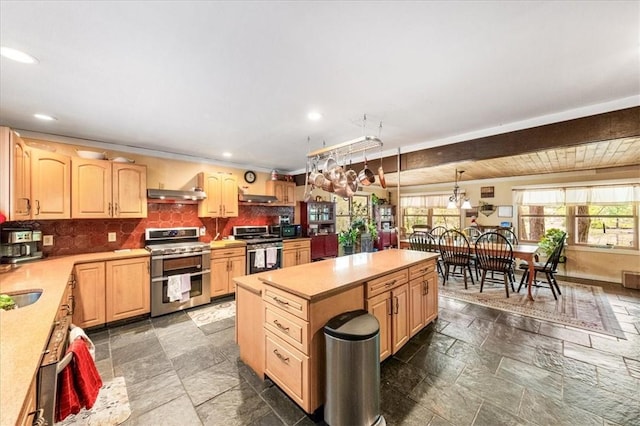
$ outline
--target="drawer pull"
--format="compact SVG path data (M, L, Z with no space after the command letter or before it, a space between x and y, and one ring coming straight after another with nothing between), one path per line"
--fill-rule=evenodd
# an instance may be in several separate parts
M275 296L272 296L273 300L280 304L289 306L289 302L285 300L283 300Z
M273 323L279 328L285 332L287 332L288 333L290 329L289 327L285 327L277 320L273 320Z
M396 280L395 279L391 281L386 283L385 286L388 287L389 287L393 285L398 281Z
M280 354L277 350L278 349L274 349L273 351L276 356L282 361L286 363L290 362L289 361L289 357L286 357Z

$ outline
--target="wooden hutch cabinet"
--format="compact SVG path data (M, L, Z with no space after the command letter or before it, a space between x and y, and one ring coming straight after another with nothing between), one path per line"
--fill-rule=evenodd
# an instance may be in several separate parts
M336 232L335 213L336 208L335 203L322 201L323 202L300 202L300 223L302 227L303 235L311 238L311 261L329 257L336 257L338 254L338 241Z
M398 243L397 234L395 228L395 206L387 204L380 205L373 205L373 216L378 232L379 236L376 247L380 250L391 247L397 247Z

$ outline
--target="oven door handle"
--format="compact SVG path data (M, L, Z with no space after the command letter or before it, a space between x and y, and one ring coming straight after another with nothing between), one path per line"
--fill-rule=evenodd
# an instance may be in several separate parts
M210 255L211 251L209 250L203 250L205 251L184 254L186 253L176 254L151 256L151 259L154 260L161 259L159 260L170 259L188 257L193 257L200 256L206 254Z
M210 269L208 269L200 272L190 273L187 274L189 277L200 276L210 273ZM152 278L151 282L155 282L168 281L168 276L164 276L162 277L158 277Z
M254 253L259 250L266 250L266 248L264 249L259 249L251 250L247 250L247 253ZM279 251L282 251L282 247L277 247L275 248Z

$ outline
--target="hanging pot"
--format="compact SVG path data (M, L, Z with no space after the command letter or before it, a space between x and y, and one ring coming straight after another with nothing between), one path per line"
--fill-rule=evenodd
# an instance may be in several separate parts
M338 167L338 164L331 154L326 158L324 166L322 170L324 175L326 179L332 179L332 178L331 174L336 167Z
M330 192L334 192L334 187L332 181L328 179L325 179L323 185L320 187L325 191Z
M367 163L366 157L365 157L363 170L360 171L358 175L358 182L364 186L368 186L375 182L375 176L373 172L368 168Z

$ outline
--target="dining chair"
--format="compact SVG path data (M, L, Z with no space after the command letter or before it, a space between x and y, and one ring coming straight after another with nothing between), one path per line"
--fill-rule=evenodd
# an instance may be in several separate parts
M448 229L443 226L436 226L429 232L434 238L437 242L440 238L447 230Z
M509 242L512 246L520 244L517 235L509 228L502 227L496 230L497 233L506 237ZM512 265L511 276L514 283L516 279L515 276L515 272L517 261L515 258Z
M496 232L488 232L481 235L475 242L475 250L477 265L482 272L480 287L480 292L482 292L487 273L488 271L502 273L505 286L506 297L509 298L509 285L511 285L512 291L516 292L513 284L514 282L512 272L514 259L512 246L506 237Z
M511 245L515 245L519 244L518 239L518 238L514 232L509 228L498 228L495 232L507 238Z
M451 266L456 267L462 267L465 289L467 289L467 271L471 280L472 284L475 284L471 270L471 250L469 242L462 232L455 230L447 230L440 238L438 242L440 252L445 269L443 286L447 282Z
M551 254L545 263L539 262L534 262L534 276L532 281L533 285L540 287L543 282L536 280L537 272L544 273L555 300L557 300L557 294L562 295L560 288L555 277L557 272L557 268L565 243L566 237L566 233L564 233ZM529 275L529 264L523 261L519 266L524 272L517 291L519 292L523 285L527 286Z
M475 242L475 241L482 233L477 227L471 226L463 229L462 232L467 238L470 242Z
M427 233L421 232L413 232L409 237L410 249L412 250L436 253L440 253L438 245L434 237ZM444 274L443 270L442 261L440 257L436 262L438 273L444 278Z
M479 228L474 226L463 228L462 233L466 236L470 243L470 244L474 244L477 239L482 233ZM477 265L476 255L473 252L471 255L471 260L475 270L476 278L477 280L479 277L479 269Z

